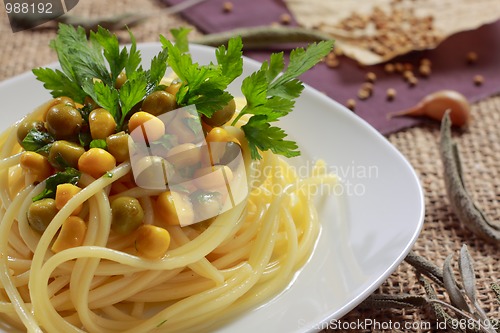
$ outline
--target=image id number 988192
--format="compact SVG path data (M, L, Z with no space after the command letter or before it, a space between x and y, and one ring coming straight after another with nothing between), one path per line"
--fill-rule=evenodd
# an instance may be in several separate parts
M4 6L9 19L12 30L14 32L30 29L55 19L66 13L78 4L79 0L3 0Z
M50 1L45 3L43 2L33 3L35 2L30 3L26 2L5 2L5 7L7 14L53 14L53 5Z

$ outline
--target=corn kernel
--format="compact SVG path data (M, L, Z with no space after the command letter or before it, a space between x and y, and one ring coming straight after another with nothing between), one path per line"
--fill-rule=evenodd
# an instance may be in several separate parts
M194 222L194 213L193 209L192 204L187 196L177 192L173 192L167 191L160 194L157 199L156 204L156 211L160 217L163 223L167 225L179 225L181 221L185 224L190 224Z
M74 197L77 193L81 191L79 187L70 183L66 183L57 185L56 193L55 197L56 207L59 210L63 208L70 199ZM72 215L77 215L81 212L82 204L79 204L71 214Z
M89 116L89 126L92 138L95 139L104 139L115 132L116 128L116 123L113 117L110 112L102 108L100 108L92 111Z
M108 171L114 168L116 164L116 160L110 153L103 149L99 148L91 148L83 154L80 157L78 161L78 167L80 171L86 173L95 178L98 178L105 174Z
M137 237L135 242L135 246L137 251L140 256L150 259L159 259L165 255L169 247L170 243L170 234L166 229L152 225L142 225L137 231Z
M76 216L69 216L63 223L61 229L57 238L53 244L51 248L53 252L57 253L64 250L75 247L81 246L84 240L87 228L86 223L80 217Z
M52 169L50 164L47 158L35 152L27 151L21 155L20 162L20 166L30 174L35 176L37 181L42 181L48 177L52 174Z
M157 140L165 134L165 124L157 117L149 113L142 111L140 111L133 114L130 119L128 125L129 131L134 139L139 141L144 139L142 139L143 134L147 142L151 142ZM133 132L137 127L143 127L143 131L139 131Z

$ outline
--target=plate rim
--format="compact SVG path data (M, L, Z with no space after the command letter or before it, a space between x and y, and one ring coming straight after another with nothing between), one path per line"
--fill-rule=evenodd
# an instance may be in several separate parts
M358 116L349 110L342 104L320 92L316 88L304 83L305 89L309 93L313 94L315 98L322 99L327 103L333 103L338 110L334 112L341 112L345 116L356 122L372 135L385 142L386 146L402 161L410 172L412 179L416 184L417 193L420 207L419 216L414 218L417 220L416 226L409 240L404 248L388 267L375 279L370 284L366 285L358 295L332 313L321 316L324 318L320 322L310 327L305 326L300 332L317 332L319 331L334 320L338 320L358 305L377 289L397 268L408 254L418 238L423 228L425 219L425 196L421 182L416 171L406 157L384 136L363 119ZM0 81L0 92L8 86L18 81L27 80L36 80L31 70L29 70ZM214 47L192 43L190 43L191 50L197 50L194 52L213 52ZM153 48L158 49L162 44L158 42L144 42L142 43L137 43L137 49L141 51L147 48ZM243 61L253 66L260 67L261 62L245 56ZM57 61L41 66L53 68L58 67L59 63ZM274 299L274 297L262 303L265 304ZM27 113L21 112L22 116Z

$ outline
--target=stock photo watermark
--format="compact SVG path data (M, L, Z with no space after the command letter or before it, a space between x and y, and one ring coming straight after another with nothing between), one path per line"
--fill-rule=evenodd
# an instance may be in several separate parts
M432 321L393 321L391 320L383 321L367 318L350 321L339 319L334 319L314 326L314 330L325 330L325 329L342 332L392 332L396 331L403 332L426 331L432 330L442 332L448 332L452 330L460 330L464 331L469 330L494 329L499 328L490 321L480 321L464 318L452 322L448 322L440 320ZM298 319L298 326L303 328L307 321L302 319Z
M3 0L5 10L9 19L11 28L14 33L19 31L28 30L53 20L65 14L75 7L78 4L79 0Z

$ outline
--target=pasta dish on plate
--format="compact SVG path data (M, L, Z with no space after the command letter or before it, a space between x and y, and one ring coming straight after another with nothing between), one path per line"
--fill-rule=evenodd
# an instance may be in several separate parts
M0 319L11 326L27 332L194 332L212 329L282 292L311 255L320 228L312 189L337 182L336 177L325 172L325 164L318 162L308 178L301 178L286 159L299 155L298 147L275 122L290 112L303 87L297 77L313 66L331 50L332 42L323 42L292 51L286 69L282 53L275 54L256 72L244 79L241 87L242 97L234 97L227 90L228 85L242 73L242 41L237 37L215 50L216 62L205 65L194 63L189 52L186 29L172 30L173 42L160 35L163 47L147 69L143 68L134 37L129 48L119 46L117 37L101 27L88 37L83 29L60 24L59 33L50 46L57 52L61 69L37 68L32 71L54 97L8 128L0 137ZM167 66L174 72L166 76Z

